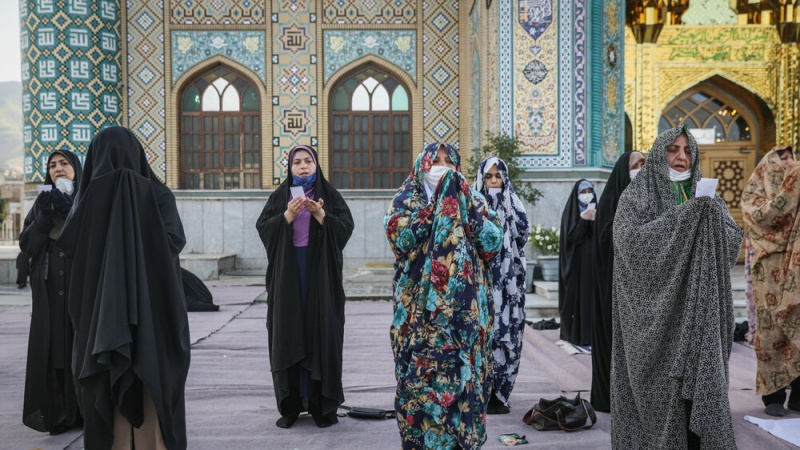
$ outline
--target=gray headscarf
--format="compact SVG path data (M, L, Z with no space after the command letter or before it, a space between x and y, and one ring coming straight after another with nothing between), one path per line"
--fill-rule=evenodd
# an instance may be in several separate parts
M734 323L729 269L735 264L744 233L733 220L721 198L692 198L679 207L668 173L667 147L682 133L678 128L665 131L656 139L643 170L621 195L614 223L613 329L612 396L612 445L616 448L686 448L688 430L700 436L704 448L735 448L728 396L728 362L731 349ZM692 192L701 177L697 142L686 132L692 154Z

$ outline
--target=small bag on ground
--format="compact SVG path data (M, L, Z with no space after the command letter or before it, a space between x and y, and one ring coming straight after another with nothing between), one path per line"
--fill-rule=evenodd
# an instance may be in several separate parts
M524 415L523 421L527 424L532 426L539 431L559 430L568 431L574 431L591 428L596 423L596 414L591 404L586 400L580 398L580 393L573 399L568 399L562 396L554 400L543 399Z
M386 410L374 408L356 407L352 407L341 404L340 408L346 410L348 417L366 419L390 419L395 418L395 410Z

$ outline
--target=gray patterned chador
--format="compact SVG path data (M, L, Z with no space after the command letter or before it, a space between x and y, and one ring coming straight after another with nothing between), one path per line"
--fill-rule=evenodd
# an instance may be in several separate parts
M744 234L731 217L722 199L692 196L700 179L698 147L693 137L684 129L669 129L658 136L643 169L621 196L614 223L613 352L611 382L612 446L619 449L669 449L696 448L731 449L735 447L728 394L728 364L732 342L734 322L729 269L735 264Z

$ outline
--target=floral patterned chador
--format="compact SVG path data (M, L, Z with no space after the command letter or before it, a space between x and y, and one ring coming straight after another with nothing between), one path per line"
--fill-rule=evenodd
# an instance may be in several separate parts
M473 187L486 196L491 208L496 211L503 224L504 229L503 244L498 256L491 261L492 289L495 311L492 348L494 373L493 387L494 395L507 407L519 368L525 322L525 276L526 262L524 248L529 232L529 225L526 210L510 182L506 164L502 159L495 157L488 157L481 163ZM491 195L484 182L484 177L493 166L497 167L498 173L502 176L503 187L501 192Z
M391 341L394 354L397 385L395 407L404 449L450 449L459 445L465 449L479 448L486 439L485 412L491 386L492 369L490 340L494 311L490 297L491 281L485 263L502 247L503 231L495 212L489 209L483 196L471 189L459 169L459 155L451 146L445 146L456 170L447 171L428 200L423 181L441 144L432 144L418 157L413 170L396 194L385 220L387 238L396 258L394 284L394 316L391 328Z

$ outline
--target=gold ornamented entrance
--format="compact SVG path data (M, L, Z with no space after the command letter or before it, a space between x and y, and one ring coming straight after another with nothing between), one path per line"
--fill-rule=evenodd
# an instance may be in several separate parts
M740 200L742 192L761 155L774 145L775 137L774 117L768 107L751 93L728 81L719 79L714 82L707 80L688 90L673 100L664 110L659 121L659 133L666 129L685 124L687 128L695 130L694 135L698 140L700 151L700 169L704 176L720 179L717 192L725 201L731 214L739 225L743 225Z

